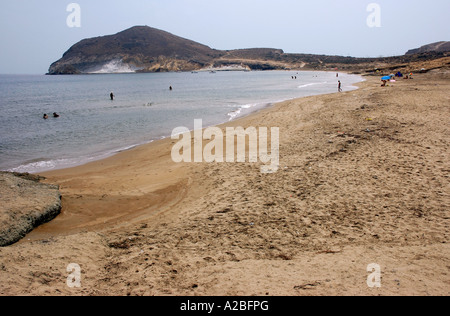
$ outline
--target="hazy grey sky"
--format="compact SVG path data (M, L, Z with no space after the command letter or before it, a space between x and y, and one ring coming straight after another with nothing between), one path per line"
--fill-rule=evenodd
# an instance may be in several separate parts
M0 73L46 73L51 63L57 60L74 44L84 38L113 34L136 25L146 25L158 28L201 43L216 49L232 49L256 47L280 48L289 53L308 53L362 57L401 55L410 49L437 41L450 40L450 0L310 0L228 0L224 1L204 0L0 0ZM70 28L66 21L71 12L66 10L70 3L79 3L81 27ZM381 27L368 27L367 18L380 16ZM366 11L372 2L378 5L380 14L375 16L378 11Z

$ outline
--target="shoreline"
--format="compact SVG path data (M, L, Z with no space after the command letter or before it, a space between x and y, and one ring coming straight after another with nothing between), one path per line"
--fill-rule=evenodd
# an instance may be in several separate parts
M220 126L280 126L280 170L275 174L261 175L258 164L220 163L173 163L170 158L171 138L134 148L104 160L73 168L43 173L47 183L59 183L62 193L63 213L53 221L38 228L17 244L1 250L0 279L5 286L0 291L0 295L32 293L44 295L276 295L448 295L448 212L450 204L448 186L449 149L446 99L450 77L448 72L417 75L414 80L399 81L393 86L382 88L376 77L357 84L358 90L289 100ZM82 289L70 289L65 284L66 266L74 261L83 268ZM368 288L366 268L370 263L378 263L383 271L381 288Z
M99 156L106 156L103 158L94 158L89 162L84 163L71 166L47 170L35 172L30 173L33 174L38 175L60 171L67 169L70 169L83 166L91 163L109 159L120 153L135 149L136 148L144 146L148 146L156 142L161 142L170 139L172 135L162 136L162 137L158 139L154 139L147 142L132 145L128 145L122 148L110 150L108 153L102 154ZM234 123L240 120L244 120L254 115L258 115L258 113L265 110L269 110L274 107L286 102L298 100L305 98L316 96L320 96L336 94L340 92L334 92L332 93L324 93L305 96L296 98L292 98L284 100L271 102L255 103L262 105L256 109L236 118L232 118L228 120L221 123L203 126L203 130L210 127L225 127L229 124L235 125ZM346 92L350 92L359 89L358 85L366 80L361 76L362 80L358 82L351 85L353 87L357 88ZM192 133L195 130L193 129L188 130ZM237 110L243 110L242 106ZM328 71L322 71L325 72L330 72ZM350 75L350 73L345 73Z
M59 184L62 195L62 211L58 218L46 225L36 228L25 238L21 242L43 239L54 234L64 234L80 232L86 229L95 229L99 227L113 229L121 219L129 217L130 221L138 221L142 214L150 209L154 218L157 207L164 207L164 203L171 204L177 203L185 197L186 191L181 189L181 194L172 193L173 188L181 188L185 184L190 182L192 177L192 169L196 170L197 164L193 163L173 163L170 154L172 146L175 142L169 137L148 142L123 151L116 152L108 157L71 167L35 173L46 178L43 182L49 184ZM134 155L147 162L165 166L159 170L149 169L161 179L171 179L167 182L162 180L160 185L153 185L143 190L134 186L131 195L123 203L118 203L118 196L126 195L115 188L111 181L107 176L110 169L116 169L120 166L130 166L129 161L137 160ZM227 127L241 127L258 126L262 118L267 114L274 113L286 103L297 102L309 98L332 96L341 94L338 92L333 92L284 100L256 110L236 119L211 126L220 128L223 130ZM135 198L136 192L146 192L140 195L159 193L162 197L149 199L142 199L142 203L132 202L138 208L137 215L123 210ZM100 215L92 221L91 215L84 212L77 212L81 218L73 224L73 210L85 206L85 203L91 203L90 208L95 208ZM85 181L84 177L92 177L93 171L97 178L104 178L95 183L95 187L106 188L102 192L94 189L91 193L83 187ZM361 76L361 81L351 85L357 88L343 93L357 92L367 80ZM127 169L123 169L117 177L123 180L134 182L127 173ZM153 181L146 177L142 177L144 182ZM108 199L109 191L115 198ZM76 181L74 188L66 189ZM141 168L140 173L149 172ZM176 176L172 175L172 170L176 170ZM194 130L189 127L191 136ZM249 122L255 122L254 126ZM208 127L204 125L203 130ZM163 203L158 203L162 199Z
M96 161L106 159L126 150L145 145L171 137L168 133L167 135L160 137L144 141L139 141L108 149L90 154L84 154L80 157L76 157L71 155L65 158L52 158L45 160L30 159L17 166L6 169L4 171L15 172L25 172L33 174L37 174L66 169L84 165ZM272 107L276 104L304 97L288 98L274 101L243 104L229 112L227 116L221 122L208 124L205 128L226 124L235 120L247 117L264 109ZM351 76L358 76L358 82L348 84L347 88L353 90L356 84L365 80L363 76L353 74L345 72L340 72L341 74ZM333 71L305 71L308 73L322 72L323 73L336 73ZM306 96L312 96L316 95L329 94L330 92L319 93L313 92L313 94ZM287 73L299 72L296 70L284 71Z

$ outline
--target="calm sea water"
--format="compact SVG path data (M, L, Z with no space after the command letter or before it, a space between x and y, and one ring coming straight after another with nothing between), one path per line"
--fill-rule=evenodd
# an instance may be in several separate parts
M24 172L37 172L74 166L103 158L123 150L169 136L175 127L183 126L193 129L194 119L203 119L204 127L223 123L283 100L338 91L336 73L271 71L267 72L246 72L130 74L64 76L18 75L0 75L0 170ZM362 80L359 76L340 74L339 79L343 84L344 91L354 89L351 85ZM113 91L116 99L112 102L109 96ZM53 112L59 113L59 118L52 118ZM44 112L50 116L48 120L43 119Z

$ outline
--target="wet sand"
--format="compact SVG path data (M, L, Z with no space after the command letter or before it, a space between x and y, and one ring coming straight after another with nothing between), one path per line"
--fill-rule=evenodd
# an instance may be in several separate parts
M0 295L11 295L295 295L448 295L450 290L449 262L449 196L450 76L448 71L437 70L427 74L416 75L413 80L400 80L382 89L378 78L368 77L357 91L303 98L281 103L225 126L280 127L280 170L273 174L261 174L260 163L173 163L170 153L175 141L168 139L136 148L107 159L76 168L45 173L46 182L61 185L63 211L55 220L38 228L17 244L0 250ZM66 266L76 262L82 269L82 288L68 288ZM373 262L381 266L381 288L369 288L367 266Z

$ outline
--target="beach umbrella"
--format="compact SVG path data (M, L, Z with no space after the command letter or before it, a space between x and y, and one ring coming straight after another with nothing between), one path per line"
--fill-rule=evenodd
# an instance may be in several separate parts
M380 79L382 80L389 80L392 78L389 76L385 76Z

